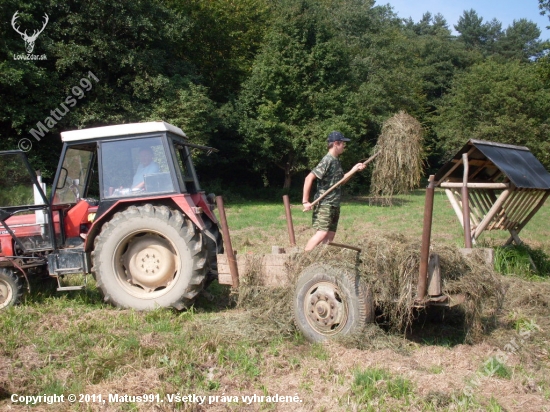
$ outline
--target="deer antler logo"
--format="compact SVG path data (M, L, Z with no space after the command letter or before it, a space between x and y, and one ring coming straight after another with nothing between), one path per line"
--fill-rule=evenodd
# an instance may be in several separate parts
M45 20L41 29L39 30L34 30L33 34L30 36L27 35L26 30L22 33L19 29L19 26L16 27L16 21L18 17L18 11L16 11L12 18L11 24L14 30L19 34L20 34L24 41L26 49L28 54L32 53L35 45L35 41L45 28L49 20L49 18L47 14L44 15Z

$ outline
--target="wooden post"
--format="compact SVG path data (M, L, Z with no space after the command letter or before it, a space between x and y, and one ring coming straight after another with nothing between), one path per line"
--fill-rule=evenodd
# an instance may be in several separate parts
M223 200L222 196L216 196L216 202L220 216L220 221L222 229L223 236L223 240L230 272L232 280L232 288L238 288L239 284L239 277L237 263L231 242L230 235L225 212Z
M295 233L294 231L292 217L290 204L289 197L288 195L284 195L283 198L285 209L287 225L287 229L288 231L290 244L292 247L296 246Z
M441 284L440 263L440 259L439 255L434 253L430 256L428 268L428 296L440 296L442 293Z
M431 230L433 213L434 193L435 192L434 185L435 175L430 175L428 182L429 182L426 192L425 205L423 223L423 228L421 252L419 273L417 287L417 300L422 301L426 297L427 281L427 274L431 236Z
M464 171L463 175L462 198L462 210L463 214L465 247L470 249L472 246L472 239L470 225L470 212L468 194L468 186L467 188L469 168L468 161L468 154L464 152L462 156Z

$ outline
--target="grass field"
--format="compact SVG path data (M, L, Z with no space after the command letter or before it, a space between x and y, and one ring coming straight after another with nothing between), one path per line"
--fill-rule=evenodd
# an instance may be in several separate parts
M508 289L505 302L483 340L473 345L465 345L452 318L421 316L406 336L390 334L377 327L377 337L362 344L308 344L292 324L270 325L256 312L235 304L237 297L227 288L213 283L210 290L214 300L201 296L192 309L186 311L158 310L144 313L105 306L91 279L83 292L55 293L55 283L50 280L32 282L32 291L21 304L0 313L0 410L67 411L279 410L284 411L395 411L400 410L423 411L537 411L550 410L550 284L545 273L533 274L528 267L523 273L502 277ZM373 233L398 232L413 238L421 237L424 198L422 190L400 198L393 207L369 206L367 198L351 198L343 205L341 223L336 241L353 244ZM226 204L233 245L240 253L271 253L271 245L287 246L288 238L282 201ZM436 192L432 242L461 246L463 241L459 223L444 194ZM546 205L520 235L529 246L543 256L550 253L550 205ZM310 216L296 206L293 213L297 242L302 247L311 234ZM497 245L507 237L504 233L483 235L483 245ZM24 404L28 396L44 396L31 407ZM64 402L52 403L54 395L64 395ZM77 396L75 404L67 400L69 393Z

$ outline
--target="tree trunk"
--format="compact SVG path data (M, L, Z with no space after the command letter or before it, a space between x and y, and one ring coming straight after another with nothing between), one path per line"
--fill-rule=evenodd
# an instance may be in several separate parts
M285 175L283 188L285 189L289 189L291 184L292 172L293 165L294 161L294 157L293 153L289 153L287 161L284 163L277 163L276 165L284 171L284 175Z
M291 185L291 176L289 168L287 169L289 170L285 170L285 175L284 184L283 188L285 189L289 189Z

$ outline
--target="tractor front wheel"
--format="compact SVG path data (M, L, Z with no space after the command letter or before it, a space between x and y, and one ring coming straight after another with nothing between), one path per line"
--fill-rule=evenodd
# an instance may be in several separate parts
M94 244L93 259L93 273L106 301L116 306L148 311L157 307L174 307L178 309L189 307L195 297L202 288L205 279L207 251L202 236L193 223L180 212L164 206L153 206L149 204L140 207L132 206L121 212L116 213L112 219L104 225Z
M20 278L9 268L2 268L0 271L0 310L16 304L22 296L23 290L23 286Z
M374 321L374 309L372 293L370 289L359 276L353 275L345 270L322 264L315 264L304 269L298 278L295 291L294 307L295 323L309 341L314 342L320 342L330 338L348 335L361 331L364 326Z

